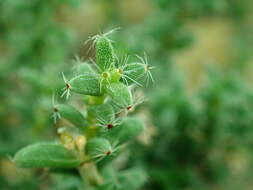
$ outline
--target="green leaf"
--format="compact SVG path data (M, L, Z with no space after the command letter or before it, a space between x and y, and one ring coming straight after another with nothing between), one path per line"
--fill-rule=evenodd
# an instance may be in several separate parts
M115 115L113 107L108 103L103 103L105 104L90 106L88 109L88 110L93 116L97 118L97 120L102 124L106 124L104 125L112 123L115 119Z
M98 81L98 76L95 74L87 73L89 74L79 75L75 77L69 81L70 89L72 91L80 94L89 95L98 96L102 95L100 90L99 79Z
M113 128L107 133L108 137L112 143L116 141L117 142L120 144L122 144L135 138L136 137L143 131L145 127L144 123L140 120L134 117L128 117L123 119L122 118L122 123L114 128Z
M119 175L117 180L119 185L120 183L119 190L127 190L129 189L134 190L138 189L146 182L147 178L146 174L145 173L142 169L136 168L132 169L131 169L124 171L122 171Z
M117 147L117 145L113 150L113 154L110 154L110 156L105 157L98 163L97 164L97 165L99 169L103 168L109 164L112 163L113 159L114 160L124 151L122 147ZM117 141L115 144L116 145Z
M114 111L114 113L118 113L121 112L123 107L120 106L114 103L115 102L111 99L110 99L106 102L109 104L113 107Z
M102 71L104 71L110 68L114 68L114 65L115 59L112 45L109 39L104 36L99 36L96 42L96 62L98 66L101 70Z
M141 63L129 63L131 64L127 64L123 71L123 75L121 79L124 83L130 85L134 83L141 85L143 85L144 81L145 81L145 77L147 73L146 72L146 65Z
M71 173L63 173L63 172L61 173L51 174L52 182L52 186L53 186L51 190L79 190L84 189L84 186L82 181L79 176L76 175Z
M58 111L61 117L65 118L66 119L79 129L82 130L83 130L88 127L88 123L84 117L77 109L70 105L64 104L59 104L55 106L54 111Z
M43 78L38 77L40 74L40 72L33 69L23 68L22 69L19 74L22 79L23 80L29 84L30 85L37 90L45 89L49 89L49 85L47 85L47 81Z
M78 65L77 66L77 70L76 68L77 75L82 75L90 73L90 74L94 74L95 73L93 69L91 68L90 64L89 64L85 62L83 63L82 63Z
M127 107L132 105L132 96L131 92L128 88L127 86L122 83L112 83L110 86L108 85L106 90L107 92L111 98L114 104L121 108L127 108Z
M105 179L105 183L97 188L100 190L130 190L135 190L140 189L143 184L147 181L147 177L146 172L139 168L132 168L127 170L118 172L116 171L104 172L104 168L103 171L103 175ZM110 168L112 168L111 165ZM109 174L109 178L108 176Z
M43 167L62 168L67 168L76 167L80 165L81 161L64 148L60 143L39 143L31 145L30 145L22 149L16 153L13 160L19 167L28 168L39 168Z
M86 152L91 158L96 159L104 158L105 156L109 156L112 152L112 148L110 143L107 139L103 138L94 138L90 140L89 140L86 145L85 150Z

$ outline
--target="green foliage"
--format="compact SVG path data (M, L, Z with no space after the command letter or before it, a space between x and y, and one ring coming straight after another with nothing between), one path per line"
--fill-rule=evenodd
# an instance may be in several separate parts
M104 103L106 104L94 105L95 106L90 106L88 112L89 110L89 113L99 121L105 124L110 123L111 123L115 120L115 116L113 107L108 103Z
M82 182L78 176L72 174L60 173L54 173L56 174L52 174L52 178L53 188L48 188L51 190L65 190L76 189L80 189L80 190L84 188Z
M95 96L101 95L101 91L100 89L98 77L93 74L91 74L87 73L89 74L79 75L73 78L68 82L66 82L66 90L67 98L69 97L68 93L70 93L67 91L72 91L78 93L86 95L97 95Z
M20 167L55 167L59 168L74 167L78 170L86 188L111 189L106 185L111 183L111 179L104 178L99 169L101 170L118 156L118 152L127 141L131 141L141 133L144 129L144 124L139 119L132 117L127 117L128 112L133 106L133 96L129 86L125 84L120 80L123 74L120 70L114 63L116 56L110 41L107 36L110 32L105 35L95 37L94 41L96 49L96 59L99 70L93 70L87 62L78 61L79 63L72 79L68 80L63 76L65 87L61 97L65 95L69 99L71 91L85 96L86 110L82 112L78 111L75 107L65 104L55 104L53 97L53 116L55 123L58 118L60 125L64 124L64 127L59 128L58 132L61 138L61 144L49 143L41 143L28 146L17 152L14 158L14 162ZM119 171L119 176L118 181L123 184L123 187L112 184L117 189L124 189L127 185L133 189L137 189L143 184L145 177L142 171L133 169L128 171ZM137 72L133 75L129 76L137 79L143 76L143 72ZM119 112L115 112L114 106L120 107ZM81 113L87 112L86 117ZM135 65L135 63L125 63L131 65ZM138 67L131 67L132 70ZM97 164L99 161L99 168Z
M52 92L60 88L62 84L60 77L56 78L55 74L59 69L63 71L66 67L65 61L73 44L74 36L71 30L62 23L59 22L59 13L63 7L69 8L69 4L77 4L79 0L69 1L47 0L43 1L37 0L19 1L15 2L11 0L4 0L0 2L0 65L0 84L3 89L0 93L0 102L1 106L0 113L1 127L0 140L2 145L0 149L1 157L8 155L13 155L19 148L32 142L39 138L48 138L52 132L45 126L52 126L53 122L51 121L47 110L51 101Z
M182 80L175 80L176 76L171 74L171 80L169 88L165 86L152 95L153 101L151 105L151 109L154 123L159 126L160 132L159 138L156 138L152 146L146 153L145 157L149 158L147 166L150 170L150 174L153 181L150 186L154 186L158 183L161 189L166 189L172 187L179 189L186 187L200 188L204 188L205 183L217 184L220 185L225 179L229 180L233 178L233 166L225 157L232 157L236 155L243 158L246 155L240 155L240 151L250 148L250 140L253 134L251 127L252 118L249 116L252 111L253 99L253 90L248 86L247 82L237 77L235 73L224 74L217 71L211 71L208 76L209 81L208 84L193 94L186 91ZM246 176L248 171L245 167ZM252 160L250 155L248 160Z
M138 169L131 169L126 171L125 171L120 174L118 178L118 182L120 187L119 189L137 189L141 187L144 182L146 182L146 176L143 172L142 170Z
M59 104L54 106L54 115L55 123L57 118L57 117L66 119L70 122L76 127L80 130L83 131L88 125L88 124L85 119L83 115L76 109L73 106L65 104Z
M76 10L71 10L69 6L77 6L81 0L1 0L0 5L0 118L1 122L0 143L0 179L1 189L38 189L67 190L71 189L104 190L126 190L137 189L154 190L173 189L177 190L186 189L208 190L213 189L251 189L252 167L252 85L246 81L251 73L252 31L250 23L252 2L248 0L178 0L98 1L88 0ZM19 148L37 141L53 140L56 134L49 112L52 93L60 94L63 87L69 100L67 105L62 98L53 106L54 116L62 144L61 149L82 162L73 168L58 168L25 170L18 169L18 173L7 161L7 155L12 156ZM135 143L134 138L140 134L144 127L143 122L132 116L126 117L138 103L133 86L145 86L153 80L148 73L150 68L146 63L146 59L125 56L120 60L122 51L129 54L142 53L145 48L152 62L157 65L154 71L156 82L155 86L143 92L150 101L142 107L137 109L148 125L138 139L146 145ZM124 30L113 36L117 39L111 40L108 36L111 32L92 37L95 50L91 48L86 56L83 51L77 52L86 57L96 58L96 65L77 59L74 63L74 72L70 68L73 63L64 64L80 46L79 42L96 28L107 28L115 25L123 26ZM215 59L214 52L220 50L216 43L216 36L203 31L203 23L210 31L229 26L222 36L217 36L219 41L227 43L228 55L222 55L222 59L230 59L221 71L202 72L202 66L211 59ZM204 64L199 67L194 64L182 67L188 71L183 72L178 56L203 58ZM201 87L193 92L187 84L190 80L186 74L194 70L194 78L204 74L203 78L196 82L201 83ZM194 54L186 55L183 48L187 51L196 49L204 36L209 37ZM201 48L205 49L212 40L212 47L204 55ZM64 71L67 79L62 83L60 71ZM71 29L78 30L78 36L73 35ZM58 105L62 109L61 113L54 110ZM83 17L89 21L84 24ZM96 146L100 149L88 148ZM145 167L147 174L142 171Z
M145 79L146 68L145 64L136 62L138 63L134 63L128 64L123 69L123 74L124 74L126 79L125 80L121 79L127 84L130 85L134 83L141 84L143 84L143 82Z
M73 168L81 164L81 160L78 159L64 148L60 143L38 143L26 147L17 152L13 160L19 167L30 168L50 167L55 168L67 168L71 167Z
M117 142L120 144L130 141L141 133L144 129L144 125L139 119L132 117L127 117L129 118L124 118L118 126L110 130L112 131L108 134L108 135L112 142Z
M77 64L76 75L84 75L89 73L92 74L96 73L94 71L88 63L89 62L80 62L80 60L78 66Z
M110 40L105 36L100 36L102 37L98 37L96 41L96 58L98 67L100 68L102 72L113 67L114 66L115 58L112 45Z
M151 141L148 147L142 146L133 146L130 155L134 154L130 159L129 166L138 164L145 165L149 174L149 181L143 189L202 189L245 189L249 187L246 179L252 176L251 168L252 164L252 149L250 141L252 134L251 118L252 108L252 86L248 82L247 74L251 73L249 64L252 60L246 55L248 50L252 51L252 47L247 46L253 42L251 38L246 37L251 27L244 18L251 10L247 8L251 3L247 0L238 1L216 0L212 1L204 0L151 0L151 11L147 13L141 23L128 28L124 36L120 35L118 37L122 42L122 49L126 49L130 52L140 52L144 47L148 47L147 51L153 60L154 64L159 65L154 71L157 86L145 91L146 96L150 99L149 103L150 119L157 128L156 135ZM202 26L200 31L198 23L203 22L209 27L209 21L214 19L219 22L221 21L232 26L233 36L229 41L228 49L233 46L240 59L230 57L234 54L230 51L228 57L232 59L222 66L220 71L205 72L206 65L213 64L208 62L210 58L215 60L215 65L221 65L215 58L216 54L215 49L209 48L205 55L198 56L201 52L201 48L206 48L208 41L200 40L204 37L216 41L216 36L202 34ZM201 88L194 92L187 84L186 78L189 71L194 71L193 78L203 74L203 78L195 82L201 83ZM174 56L185 56L183 67L179 62L175 62ZM199 45L199 39L203 44L198 49L197 55L188 54ZM239 50L242 46L232 41L238 41L247 45L243 49ZM187 62L187 58L191 59L191 56L196 57L193 64ZM236 165L244 161L245 166ZM204 56L203 60L199 61L200 56ZM242 38L247 38L246 43ZM226 54L221 56L226 59ZM182 71L181 68L185 69L187 72ZM225 32L224 37L229 35ZM190 32L195 32L195 36Z
M101 138L92 138L94 139L89 140L85 148L87 155L94 159L104 158L105 156L109 156L112 152L112 147L110 143L107 139Z
M109 86L108 85L107 92L111 98L114 104L115 104L119 107L123 109L123 108L127 109L127 107L132 105L133 100L132 95L128 87L122 83L121 83L117 82L119 83L114 83Z

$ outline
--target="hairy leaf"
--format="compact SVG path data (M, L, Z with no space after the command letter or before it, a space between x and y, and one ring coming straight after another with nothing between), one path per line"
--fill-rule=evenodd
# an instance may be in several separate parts
M59 112L60 116L66 119L78 128L78 129L83 130L88 126L88 123L84 117L77 109L70 105L64 104L59 104L57 105L56 105L54 110Z
M78 65L77 66L77 70L76 68L77 75L82 75L90 73L92 74L95 73L93 69L91 68L90 64L87 63L87 62L83 62L85 63L82 63Z
M121 108L125 108L131 105L132 105L132 96L131 92L125 84L117 82L119 83L113 83L106 89L108 94L109 94L114 104Z
M79 75L75 77L69 81L70 89L72 91L81 94L87 95L100 96L101 94L99 82L98 78L95 74L91 74L89 73L87 74Z
M96 44L96 62L99 68L103 71L107 70L109 68L113 68L114 66L115 59L114 56L113 48L111 43L109 39L103 36L99 37L98 38Z
M109 124L113 122L115 118L115 115L113 107L108 103L103 103L105 104L90 106L88 110L89 110L89 111L93 116L97 118L98 121L102 124Z
M107 139L103 138L94 138L90 140L89 140L86 145L85 150L88 156L89 155L91 158L95 159L104 158L102 157L109 156L112 152L112 148L110 143Z
M118 142L120 144L122 144L126 142L131 140L136 137L143 131L145 127L144 123L140 120L134 117L128 117L123 119L121 124L118 126L114 128L107 133L108 137L112 143L113 142L115 141Z
M16 164L20 167L27 168L39 168L43 167L62 168L69 168L78 166L78 165L82 162L78 159L68 151L59 143L39 143L31 145L30 145L24 148L17 152L13 159Z
M123 75L121 80L125 83L129 85L133 84L134 83L141 85L144 83L146 74L146 65L141 63L129 63L131 64L127 64L125 68L124 67Z

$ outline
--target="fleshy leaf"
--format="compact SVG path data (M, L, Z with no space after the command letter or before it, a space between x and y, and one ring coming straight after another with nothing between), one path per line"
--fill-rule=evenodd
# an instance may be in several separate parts
M82 130L84 130L88 125L88 123L84 117L77 109L70 105L64 104L59 104L55 106L54 111L56 112L57 110L60 115L60 117L62 117L66 119L79 129Z
M93 69L91 68L90 64L89 64L85 62L83 63L82 63L78 65L77 66L77 70L76 68L77 75L82 75L90 73L92 74L95 73Z
M113 83L109 86L106 88L107 92L111 98L114 104L121 108L125 108L131 105L132 105L132 96L131 92L128 88L127 86L122 83L118 82L119 83Z
M126 142L131 140L136 137L143 131L145 127L144 123L140 120L134 117L128 117L123 119L120 125L110 130L107 134L111 142L117 142L118 144L122 144Z
M115 61L113 49L111 42L108 38L104 36L99 36L96 42L96 62L98 66L101 70L102 71L104 71L110 68L114 68L114 63Z
M126 65L123 71L123 75L121 79L125 84L130 85L134 83L138 85L142 85L144 83L146 74L146 65L141 63L131 63Z
M108 103L103 103L105 104L90 106L89 109L88 109L91 114L95 117L96 117L99 122L103 124L108 124L114 121L115 117L114 110L112 106Z
M112 152L112 148L110 143L107 139L103 138L94 138L90 140L89 140L86 145L85 150L88 156L89 155L92 159L96 159L98 160L105 157L105 156L109 156Z
M94 74L89 73L87 74L79 75L75 77L69 81L70 89L72 91L81 94L87 95L100 96L101 94L99 82L98 77Z
M59 143L38 143L36 144L30 145L24 148L17 152L13 159L16 164L20 167L27 168L40 168L44 167L61 168L70 168L77 167L81 162L81 160L80 160L73 155L67 150Z

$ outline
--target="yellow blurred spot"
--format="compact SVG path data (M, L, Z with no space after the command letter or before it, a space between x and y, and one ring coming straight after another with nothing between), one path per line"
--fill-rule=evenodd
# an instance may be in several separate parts
M86 138L84 136L80 135L76 137L76 144L79 150L82 151L83 150L86 143Z
M73 137L68 134L69 133L63 132L61 135L61 142L64 147L65 148L69 150L75 149L74 148L74 141Z
M9 160L5 159L0 161L0 175L4 176L7 181L9 182L7 183L13 184L17 183L20 179L21 176L18 175L17 169L14 163Z
M119 72L122 76L123 73L123 70L119 68L118 70L118 74Z

